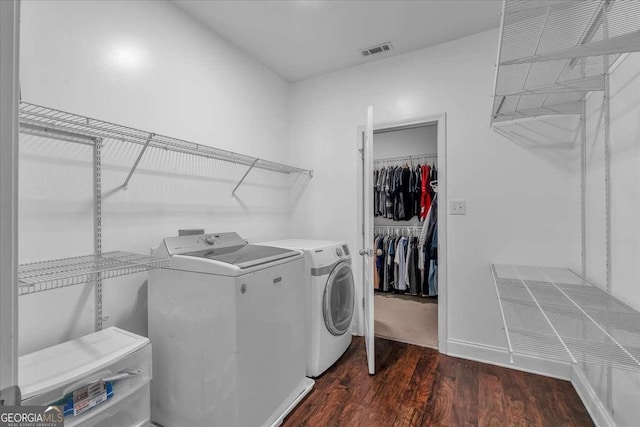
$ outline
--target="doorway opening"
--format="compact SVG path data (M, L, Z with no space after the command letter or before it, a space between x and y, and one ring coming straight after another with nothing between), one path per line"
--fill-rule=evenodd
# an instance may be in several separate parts
M374 334L378 337L436 349L446 354L446 235L445 158L445 114L407 121L374 126L372 149L372 165L366 165L363 155L362 173L371 173L373 177L373 212L363 203L361 209L363 237L366 232L373 233L372 271ZM368 231L364 226L364 215L369 215L373 225Z

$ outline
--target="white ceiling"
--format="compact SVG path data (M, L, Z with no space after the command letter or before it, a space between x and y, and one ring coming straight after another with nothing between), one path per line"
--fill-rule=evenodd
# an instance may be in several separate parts
M397 1L337 1L327 0L251 1L173 0L177 6L244 51L289 81L298 81L312 76L427 47L473 34L499 26L502 2L498 0ZM394 51L366 58L360 54L360 50L387 41L392 43Z

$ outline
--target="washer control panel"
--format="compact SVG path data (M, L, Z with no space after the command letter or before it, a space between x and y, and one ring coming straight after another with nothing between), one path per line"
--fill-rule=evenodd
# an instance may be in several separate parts
M170 255L189 253L208 249L213 247L218 248L222 248L236 246L242 246L248 244L236 232L228 232L224 233L214 233L197 235L183 236L164 238L165 251Z

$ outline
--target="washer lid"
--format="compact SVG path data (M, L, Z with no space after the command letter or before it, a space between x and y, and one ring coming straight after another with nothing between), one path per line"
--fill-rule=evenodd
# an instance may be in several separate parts
M185 256L204 258L234 265L240 268L246 268L270 262L292 257L298 256L299 252L294 250L258 245L243 245L239 246L216 248L183 254Z

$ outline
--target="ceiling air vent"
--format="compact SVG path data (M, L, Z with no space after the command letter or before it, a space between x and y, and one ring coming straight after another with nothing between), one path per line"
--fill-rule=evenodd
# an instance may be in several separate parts
M361 50L361 54L366 57L369 56L376 54L387 52L393 49L393 48L390 42L387 42L382 44L372 47Z

